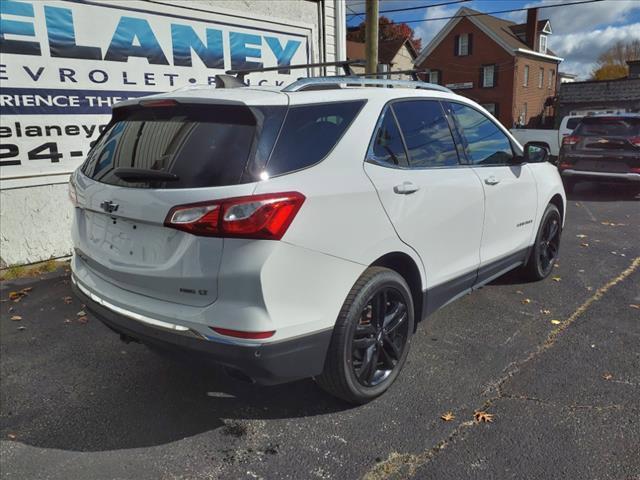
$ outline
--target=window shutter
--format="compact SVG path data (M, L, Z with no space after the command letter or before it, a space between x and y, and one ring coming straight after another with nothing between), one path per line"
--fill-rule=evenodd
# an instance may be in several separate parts
M458 35L457 34L454 38L454 56L458 56L459 38L461 37Z
M472 55L473 41L473 35L474 34L470 33L468 35L468 55Z
M479 72L479 88L484 88L484 66L481 66Z
M440 85L443 85L444 83L442 77L442 70L437 70L437 76L438 82L436 82Z
M496 65L494 65L494 75L493 86L496 87L498 86L498 66Z

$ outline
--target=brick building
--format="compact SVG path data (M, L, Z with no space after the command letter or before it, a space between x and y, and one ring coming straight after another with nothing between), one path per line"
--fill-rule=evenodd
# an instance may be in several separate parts
M519 125L533 127L553 124L553 104L556 91L558 65L562 60L547 48L548 38L552 33L550 22L546 20L538 20L538 9L528 9L526 24L518 24L466 8L461 8L456 14L421 52L415 63L417 67L429 69L428 81L443 85L478 102L491 112L508 128Z

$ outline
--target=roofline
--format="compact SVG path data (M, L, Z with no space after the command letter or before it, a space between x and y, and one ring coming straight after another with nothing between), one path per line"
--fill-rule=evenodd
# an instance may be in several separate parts
M477 27L491 38L495 42L510 54L515 57L515 53L514 49L504 42L500 37L496 35L494 31L487 27L476 18L480 15L468 16L458 16L464 11L469 10L462 6L449 21L423 50L413 63L417 65L423 62L459 22L464 18L466 18L472 22Z
M540 57L549 60L555 61L559 63L563 61L565 59L564 58L533 51L528 49L519 48L514 50L515 53L523 54Z

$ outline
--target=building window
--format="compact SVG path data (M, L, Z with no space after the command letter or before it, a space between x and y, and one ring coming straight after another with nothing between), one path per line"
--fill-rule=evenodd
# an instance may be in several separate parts
M553 87L554 82L555 72L554 70L550 70L548 80L548 89L552 89Z
M465 56L469 55L469 34L462 34L458 36L458 40L457 47L458 56Z
M484 108L495 117L497 116L498 110L498 105L495 103L486 103L480 105Z
M528 120L528 106L526 102L525 102L523 106L521 117L521 121L520 122L522 126L525 126L527 124Z
M529 67L530 66L526 65L524 67L524 76L523 85L524 87L528 87L529 79Z
M538 88L543 88L544 80L544 69L542 68L539 69Z
M430 70L428 76L429 74L428 79L429 83L438 84L440 83L440 78L439 71L437 70Z
M540 35L539 40L539 52L546 54L547 52L547 36L545 35Z
M495 65L488 65L482 67L482 87L487 88L495 86Z

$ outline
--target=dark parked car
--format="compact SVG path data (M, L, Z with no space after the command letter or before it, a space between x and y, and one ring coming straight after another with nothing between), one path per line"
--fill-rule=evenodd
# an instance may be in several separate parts
M558 167L564 181L566 191L570 192L578 181L584 180L610 182L633 182L640 189L640 114L619 114L584 117L571 135L564 137L559 154Z

